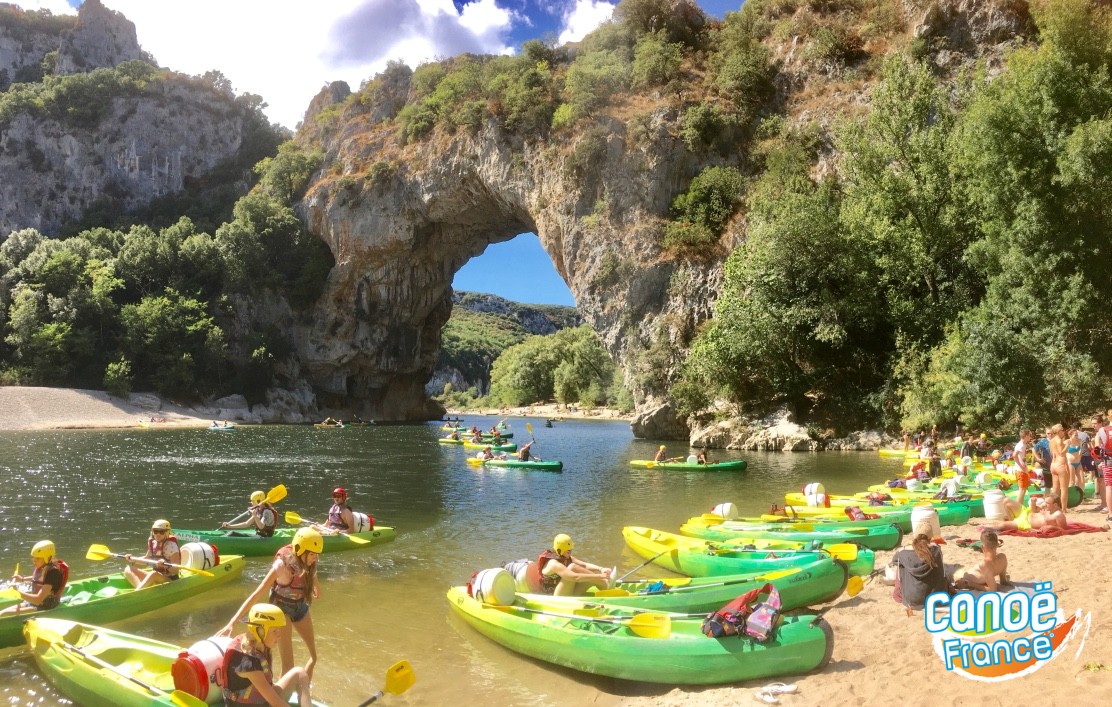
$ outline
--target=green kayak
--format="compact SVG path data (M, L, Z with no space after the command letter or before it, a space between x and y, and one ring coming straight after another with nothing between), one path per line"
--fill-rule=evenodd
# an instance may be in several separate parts
M522 461L514 458L483 460L473 457L468 457L467 462L472 466L495 467L503 467L518 468L542 471L557 472L562 471L562 462L558 461L544 461L538 460Z
M832 521L839 522L849 519L842 508L814 508L806 506L789 506L782 511L790 518L796 519L809 523ZM905 504L900 506L861 506L862 511L869 514L878 514L880 518L876 522L897 524L905 534L912 532L911 517L913 507ZM964 524L970 519L970 507L959 503L934 503L933 505L938 515L939 524L943 526ZM772 516L762 516L762 518L772 518Z
M100 623L108 623L165 607L213 588L230 582L241 576L245 563L240 555L221 556L220 564L205 570L215 575L211 577L182 570L180 580L153 585L137 592L121 573L71 580L67 583L59 606L49 610L0 617L0 648L20 645L23 622L30 616L78 620L94 620ZM0 591L0 611L20 602L14 590Z
M658 462L650 460L630 460L630 467L665 470L716 472L723 471L745 471L748 463L744 460L734 460L703 464L683 462Z
M203 707L207 702L184 690L176 690L171 668L183 651L182 647L97 626L59 619L41 618L29 618L23 628L24 638L41 673L64 695L83 707ZM208 694L209 699L219 700L219 693ZM203 689L217 690L210 682Z
M716 639L705 636L701 630L702 618L671 618L668 628L648 637L637 634L635 625L654 614L636 614L606 606L588 611L593 616L579 616L561 611L562 604L518 599L512 605L498 607L481 603L468 595L466 587L452 587L446 595L451 606L471 627L507 648L538 659L593 674L638 681L677 685L696 684L717 684L803 673L823 668L829 660L833 649L833 631L823 619L811 614L783 617L772 639L765 644L738 637Z
M175 530L175 535L183 542L203 542L216 546L220 553L228 553L252 557L273 555L282 547L291 543L297 528L293 527L278 528L272 537L262 537L246 531L212 530ZM344 535L335 535L323 534L325 553L369 548L373 546L394 540L396 536L395 528L386 526L376 526L374 530ZM359 538L368 542L358 542Z
M984 517L983 499L980 494L960 500L935 499L932 492L909 492L905 490L892 490L895 492L863 492L850 496L835 494L827 494L832 508L843 508L854 506L861 508L865 512L876 512L875 508L896 507L903 505L912 505L924 503L930 503L935 506L964 507L968 509L970 517ZM786 504L794 506L806 505L806 498L801 493L786 493L785 498ZM875 506L869 505L869 496L875 493L885 493L892 498L884 503L887 505Z
M830 557L814 557L809 564L777 571L708 577L651 579L632 581L623 581L619 587L599 590L585 596L563 597L520 593L524 599L542 600L561 605L563 613L571 613L576 609L600 604L640 611L690 612L702 615L719 609L737 596L770 583L777 587L784 611L832 601L842 594L849 578L846 566Z
M627 544L642 557L651 558L655 564L691 577L699 577L778 570L805 565L811 562L816 555L833 557L846 563L851 575L866 576L874 569L875 551L850 544L821 545L813 549L803 549L802 543L784 543L780 541L756 541L765 546L761 549L747 549L733 541L714 543L643 527L627 526L622 531Z
M774 524L756 524L750 527L739 527L735 525L711 524L700 522L692 522L693 518L681 526L680 531L683 535L706 540L723 541L731 540L743 542L749 539L760 540L818 541L825 544L852 543L875 550L890 550L899 546L903 538L903 533L896 524L868 527L824 528L812 526L812 530L798 530L790 528L776 528Z

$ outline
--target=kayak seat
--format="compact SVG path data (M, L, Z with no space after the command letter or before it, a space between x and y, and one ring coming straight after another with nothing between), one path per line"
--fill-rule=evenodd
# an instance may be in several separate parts
M79 605L85 603L92 598L93 594L87 591L83 591L71 596L63 596L60 600L60 604L72 606Z

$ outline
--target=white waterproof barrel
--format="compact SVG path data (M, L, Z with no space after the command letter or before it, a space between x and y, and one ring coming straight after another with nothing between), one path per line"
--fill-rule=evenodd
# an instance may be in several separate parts
M739 516L738 509L732 502L725 502L717 505L711 510L711 513L719 516L726 520L736 520Z
M352 511L354 526L350 532L357 533L369 531L373 529L373 522L367 514Z
M803 487L803 491L808 507L830 507L830 501L826 494L824 485L820 483L815 482L807 484Z
M185 692L210 704L223 704L223 697L221 689L215 682L216 670L222 665L224 654L232 642L232 638L215 636L195 643L181 653L170 667L175 689Z
M207 570L219 564L219 556L215 548L211 545L207 543L197 542L185 543L180 547L181 559L181 565L188 568Z
M937 510L930 504L922 504L914 506L910 518L913 531L917 531L920 525L924 523L929 524L931 531L931 538L941 538L941 532Z
M513 604L516 594L516 586L514 578L508 571L502 568L493 568L479 571L469 584L469 590L472 597L481 602L501 606L505 606Z
M917 491L921 490L921 482L917 479L909 479L905 481L905 486L908 491Z
M1010 515L1006 509L1004 503L1005 494L996 488L984 491L983 500L985 517L990 520L1008 520Z

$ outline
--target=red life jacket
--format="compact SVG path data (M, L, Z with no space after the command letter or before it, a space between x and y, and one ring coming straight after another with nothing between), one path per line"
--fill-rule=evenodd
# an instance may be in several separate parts
M267 704L266 700L254 689L253 685L248 679L241 677L232 670L232 661L238 661L240 656L245 655L244 651L240 650L240 646L247 640L241 634L225 652L221 664L217 669L214 676L216 684L222 688L226 703L230 701L236 704ZM268 682L273 683L273 670L271 666L271 657L268 650L265 655L259 657L261 669Z
M1101 449L1103 456L1108 457L1112 456L1112 425L1108 425L1103 428L1105 439L1103 446Z
M559 583L561 579L559 575L547 575L543 572L549 561L555 560L565 566L569 566L571 562L570 556L566 558L561 556L553 550L546 550L539 555L535 565L538 576L538 583L543 593L549 594L553 594L556 587Z
M180 548L180 543L175 535L168 535L160 544L152 537L148 537L147 550L147 555L153 559L160 558L170 563L170 558L164 554L165 543L172 541ZM168 567L164 572L151 568L156 572L163 574L167 577L177 576L179 570L174 567Z

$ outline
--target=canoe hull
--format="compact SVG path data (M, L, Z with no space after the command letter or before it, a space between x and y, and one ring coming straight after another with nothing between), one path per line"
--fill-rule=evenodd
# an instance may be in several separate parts
M220 564L207 570L216 576L209 577L184 571L180 580L153 585L136 592L122 573L71 580L67 584L61 605L51 610L0 617L0 648L20 645L22 622L30 616L75 621L94 621L98 623L108 623L141 614L170 605L204 591L234 581L242 575L245 564L241 555L222 556ZM0 611L19 600L9 598L0 600Z
M735 460L704 464L692 464L685 462L655 462L651 460L630 460L630 466L634 468L641 468L663 470L686 471L714 472L733 471L739 472L747 470L747 462L743 460Z
M511 650L542 660L585 672L623 679L666 684L718 684L783 675L800 674L823 668L829 660L833 647L833 632L825 622L810 615L785 617L774 639L765 644L735 637L716 639L706 637L700 632L701 618L673 619L668 638L647 638L635 635L627 626L520 612L518 607L561 613L558 606L518 599L513 608L489 608L469 597L465 587L454 587L448 591L448 601L457 614L479 632Z
M250 557L271 556L282 547L291 543L297 528L278 528L273 536L266 538L243 531L175 530L175 534L181 542L202 542L214 545L222 554L226 553ZM394 540L396 536L395 528L386 526L376 526L374 530L350 535L369 541L365 543L357 543L346 536L324 534L324 553L361 549L365 549ZM233 531L241 534L232 536Z

